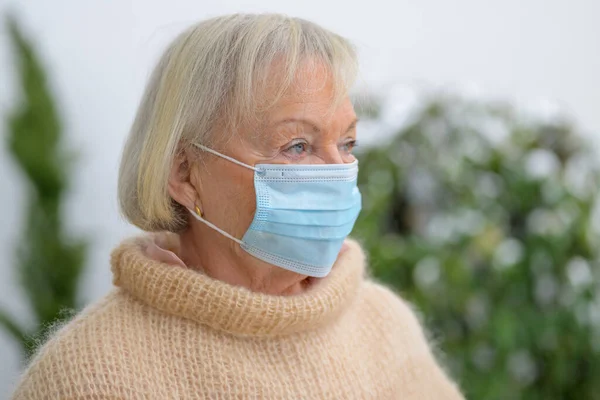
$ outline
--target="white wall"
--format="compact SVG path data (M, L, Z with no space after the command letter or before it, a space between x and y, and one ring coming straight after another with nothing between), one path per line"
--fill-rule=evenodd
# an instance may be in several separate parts
M593 0L504 0L484 1L470 0L370 1L314 0L292 1L271 0L202 2L193 0L143 1L104 0L95 2L71 0L0 0L0 14L12 9L37 44L38 52L42 55L61 108L69 146L79 151L80 159L67 212L72 230L91 239L90 270L85 279L85 300L95 300L110 288L109 251L120 239L135 231L119 219L115 198L116 175L120 150L152 63L168 40L193 21L225 13L238 12L282 12L311 19L353 40L360 49L363 82L373 87L394 83L410 85L449 85L475 83L489 95L526 103L542 98L553 100L569 111L588 133L600 133L600 2ZM22 217L23 187L18 172L8 157L2 139L0 148L0 307L8 308L26 322L27 309L14 282L11 268ZM14 100L15 84L6 33L3 29L0 33L0 107L3 114ZM5 333L0 331L0 397L11 390L18 366L18 354Z

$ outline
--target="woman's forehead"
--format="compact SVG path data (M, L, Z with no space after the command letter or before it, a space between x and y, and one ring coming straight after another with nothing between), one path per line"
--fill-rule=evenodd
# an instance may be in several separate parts
M248 125L242 123L240 132L275 132L274 128L285 123L289 126L301 126L306 133L307 129L325 131L345 129L357 118L352 103L344 88L340 89L339 84L326 64L311 60L301 63L290 81L286 81L286 64L279 62L274 62L266 72L270 73L271 79L262 81L266 84L255 89L255 111L248 110L252 113L245 120ZM311 125L319 129L310 129Z
M295 117L299 118L304 115L308 114L325 118L334 114L354 114L353 107L348 95L340 97L332 74L326 68L316 68L308 64L300 69L284 92L273 102L282 82L275 77L271 82L262 92L263 102L272 102L265 109L269 120Z
M319 92L309 94L305 94L296 98L283 98L271 107L264 116L264 122L268 124L293 123L301 123L319 126L335 120L353 120L357 118L352 104L349 97L342 99L341 103L327 93Z

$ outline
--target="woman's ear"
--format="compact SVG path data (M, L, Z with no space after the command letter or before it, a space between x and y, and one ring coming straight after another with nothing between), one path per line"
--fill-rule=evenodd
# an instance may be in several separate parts
M170 172L168 182L168 188L169 194L176 202L189 209L194 210L196 206L202 208L199 189L199 175L192 170L197 164L194 159L193 151L189 150L180 150L174 158Z

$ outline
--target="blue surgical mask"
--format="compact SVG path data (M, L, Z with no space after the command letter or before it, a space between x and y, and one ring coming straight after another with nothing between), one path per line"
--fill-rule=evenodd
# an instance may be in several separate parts
M194 217L225 236L238 243L247 252L253 256L266 262L297 273L313 277L323 277L328 274L337 258L345 239L352 229L361 209L361 196L357 186L358 165L357 161L346 164L312 164L308 165L286 164L258 164L253 167L201 145L195 145L201 149L246 168L254 170L254 183L256 195L256 209L253 221L241 240L224 231L191 210L189 210Z

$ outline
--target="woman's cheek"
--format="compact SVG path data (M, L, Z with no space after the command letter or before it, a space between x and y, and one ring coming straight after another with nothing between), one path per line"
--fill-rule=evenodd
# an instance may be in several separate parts
M245 233L253 220L256 208L256 198L253 180L243 185L238 186L239 193L234 198L234 207L236 211L232 214L238 216L236 226L235 228L241 238Z

